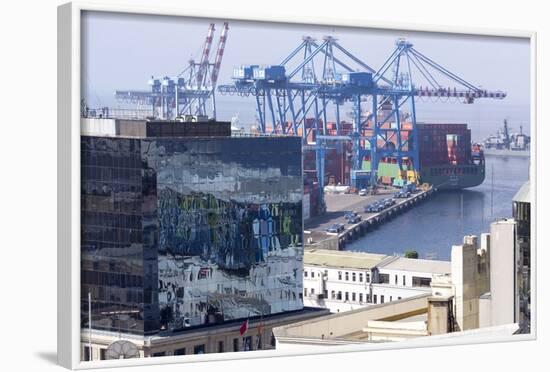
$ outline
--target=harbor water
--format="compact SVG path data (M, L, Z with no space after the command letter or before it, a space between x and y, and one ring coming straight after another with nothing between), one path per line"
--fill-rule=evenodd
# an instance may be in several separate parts
M386 254L402 254L408 249L416 250L421 258L450 260L451 246L461 243L464 235L488 232L491 221L512 216L512 198L529 176L529 158L521 158L487 157L486 162L486 177L484 183L474 188L456 191L439 191L426 201L418 205L353 242L346 245L345 250L363 251Z

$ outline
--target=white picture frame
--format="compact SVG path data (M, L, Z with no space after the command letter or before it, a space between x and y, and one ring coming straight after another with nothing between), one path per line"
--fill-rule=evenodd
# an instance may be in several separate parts
M357 19L352 21L343 19L319 18L312 19L304 15L295 15L291 17L282 17L258 14L254 10L239 9L230 14L213 11L203 12L184 7L151 6L75 1L58 7L58 183L58 330L57 343L59 364L69 369L83 369L122 366L153 365L207 361L258 358L311 354L326 354L326 350L305 347L291 352L271 351L257 351L253 353L238 353L212 354L106 361L80 362L80 216L80 136L81 62L81 12L89 11L196 17L305 24L344 26L471 35L499 36L529 39L531 48L531 130L532 138L530 175L532 191L531 221L535 221L537 209L537 159L535 155L537 147L536 86L536 33L531 31L492 30L470 28L459 28L398 23L379 23ZM385 344L333 346L332 353L395 349L493 342L519 341L536 339L537 331L537 284L535 280L537 273L536 251L537 243L536 223L532 222L532 269L531 273L532 293L532 333L504 338L500 337L461 341L454 339L422 340L409 344Z

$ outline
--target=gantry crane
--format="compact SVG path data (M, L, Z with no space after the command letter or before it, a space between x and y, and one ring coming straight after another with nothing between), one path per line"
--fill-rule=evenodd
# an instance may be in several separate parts
M264 133L278 133L300 135L306 140L313 130L318 135L328 135L327 114L331 108L334 113L337 137L342 135L341 107L345 104L353 104L352 131L345 136L353 143L352 173L362 171L364 158L370 160L370 185L376 185L379 160L383 157L396 158L401 170L405 161L414 171L419 172L419 151L416 118L415 97L427 97L434 99L459 99L466 103L473 103L475 99L484 98L502 99L507 95L503 92L483 90L461 78L418 51L406 39L398 39L394 50L378 70L373 68L339 44L336 39L326 35L320 44L311 36L305 36L299 46L277 65L265 66L254 65L240 66L234 70L233 84L219 86L218 91L223 94L251 95L255 97L260 131ZM426 86L417 88L413 81L413 72L418 72L414 79L426 81ZM452 88L444 88L441 78L456 85ZM410 133L408 139L402 140L401 135L403 129ZM404 117L409 121L410 128L404 128ZM318 179L322 176L322 170L318 169ZM404 113L407 102L409 112ZM271 127L266 121L271 120Z
M200 62L190 59L188 65L175 79L166 76L161 79L156 79L153 75L149 81L150 90L139 91L133 90L117 90L114 95L119 101L150 106L154 117L169 119L185 114L207 116L209 113L207 107L207 101L212 98L211 117L216 118L216 110L215 91L222 61L229 28L228 22L224 22L218 43L215 60L212 64L209 60L215 29L215 23L210 23L201 56Z

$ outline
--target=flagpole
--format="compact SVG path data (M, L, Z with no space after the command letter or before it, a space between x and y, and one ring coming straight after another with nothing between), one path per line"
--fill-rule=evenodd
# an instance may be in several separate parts
M246 351L245 348L245 336L244 336L248 330L249 324L250 310L247 318L241 327L240 331L242 338L242 351ZM250 346L252 346L251 344Z

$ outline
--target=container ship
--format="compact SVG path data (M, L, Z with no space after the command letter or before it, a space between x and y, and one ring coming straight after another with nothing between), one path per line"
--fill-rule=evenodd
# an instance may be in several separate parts
M420 171L416 176L412 170L412 163L405 159L403 167L407 169L401 172L395 158L382 158L379 164L378 171L379 181L383 184L401 186L404 180L415 181L417 175L419 183L427 183L439 189L461 189L479 186L485 180L485 164L484 153L480 145L471 143L471 132L466 124L417 123L419 149ZM370 159L365 159L363 163L363 169L370 170ZM401 136L405 141L408 137L409 131L402 131Z
M479 186L485 180L485 164L483 148L478 144L471 144L471 131L466 124L417 123L419 139L420 171L417 175L412 170L412 164L408 159L404 159L402 172L395 158L381 158L378 169L378 179L381 184L399 186L402 181L418 177L419 183L428 183L439 189L461 189ZM352 142L345 141L331 141L330 147L325 150L325 185L350 185L351 175ZM316 197L319 193L316 169L316 151L310 148L303 150L304 162L304 189L306 194L312 196L306 202L308 210L312 217L316 214L318 207ZM342 135L351 134L352 128L352 123L341 122L341 129ZM403 140L408 140L411 126L404 123L401 135ZM336 135L336 123L327 123L328 135ZM363 161L363 170L370 171L370 160L367 156ZM315 131L309 134L308 143L315 143ZM369 135L368 128L362 135Z

